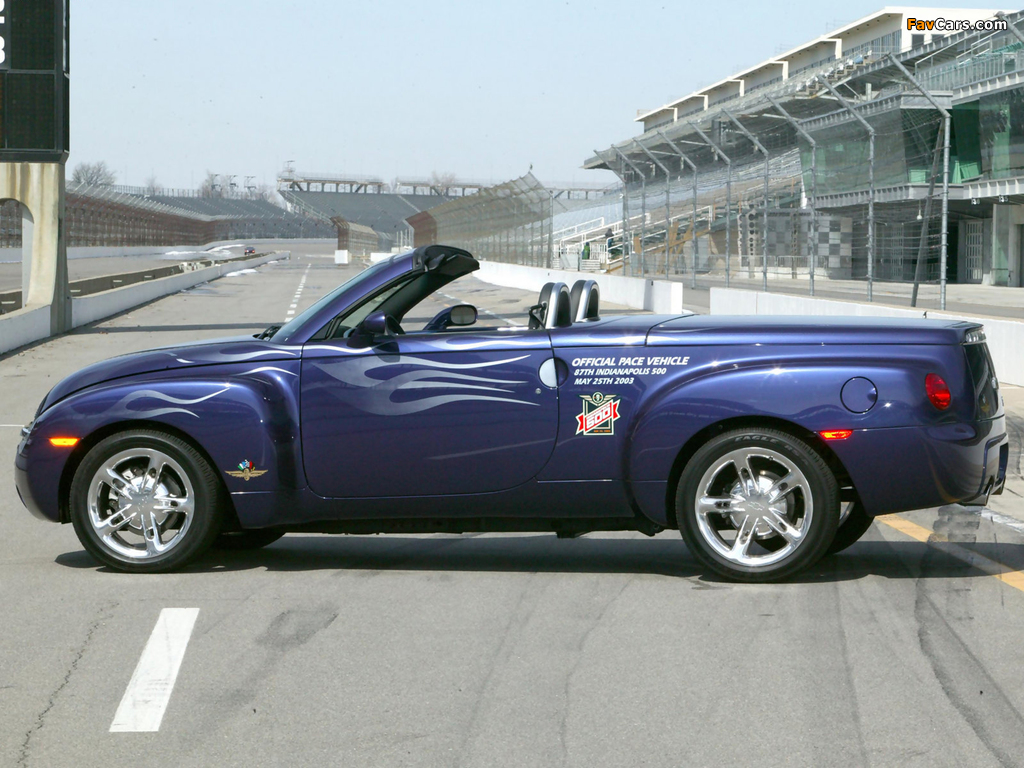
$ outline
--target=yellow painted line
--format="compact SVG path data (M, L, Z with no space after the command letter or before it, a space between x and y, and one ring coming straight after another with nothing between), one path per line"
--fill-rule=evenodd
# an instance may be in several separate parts
M897 515L888 515L881 517L876 517L877 521L886 525L903 534L923 543L927 543L1010 586L1024 592L1024 573L998 562L985 557L955 543L949 542L946 536L932 531Z

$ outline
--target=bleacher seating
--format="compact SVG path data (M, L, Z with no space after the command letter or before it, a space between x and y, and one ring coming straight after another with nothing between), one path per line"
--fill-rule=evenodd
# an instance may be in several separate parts
M285 211L279 206L265 200L221 197L177 197L156 195L148 198L152 200L207 216L225 216L255 218L264 217L280 217L286 215Z
M394 239L395 233L405 228L405 219L411 215L446 202L448 198L436 195L311 192L288 190L280 192L286 199L322 213L326 218L341 217L347 221L370 227L387 239Z

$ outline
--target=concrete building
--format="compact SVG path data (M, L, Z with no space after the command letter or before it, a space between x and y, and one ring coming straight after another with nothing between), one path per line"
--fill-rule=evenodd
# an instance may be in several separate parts
M657 108L638 113L642 134L594 154L583 167L615 170L630 190L642 189L645 217L639 241L636 224L623 220L634 249L653 254L689 248L695 264L707 269L759 269L766 264L806 271L814 258L827 277L911 280L916 274L926 280L1022 286L1024 239L1024 33L1024 11L888 7ZM659 209L662 198L649 207L650 194L665 189L664 214Z

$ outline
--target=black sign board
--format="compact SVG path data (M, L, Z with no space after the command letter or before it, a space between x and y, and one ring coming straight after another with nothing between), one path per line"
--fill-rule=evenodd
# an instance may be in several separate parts
M0 0L0 162L52 162L66 159L69 146L69 109L68 0Z

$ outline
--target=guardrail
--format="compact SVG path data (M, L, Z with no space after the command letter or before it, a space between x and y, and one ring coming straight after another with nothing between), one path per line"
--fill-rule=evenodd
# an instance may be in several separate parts
M147 280L87 295L71 297L72 326L77 327L115 315L145 303L218 278L232 271L260 266L270 261L290 258L290 252L282 251L251 257L242 257L215 262L207 266L157 279ZM50 336L50 305L19 310L0 317L0 355Z
M170 265L131 272L113 274L80 279L69 283L69 290L73 299L101 292L124 287L141 282L161 279L174 275L193 271L218 264L242 261L255 257L242 255L226 259L199 259L182 261ZM8 314L22 308L21 289L0 293L0 315ZM254 256L268 255L264 252Z

